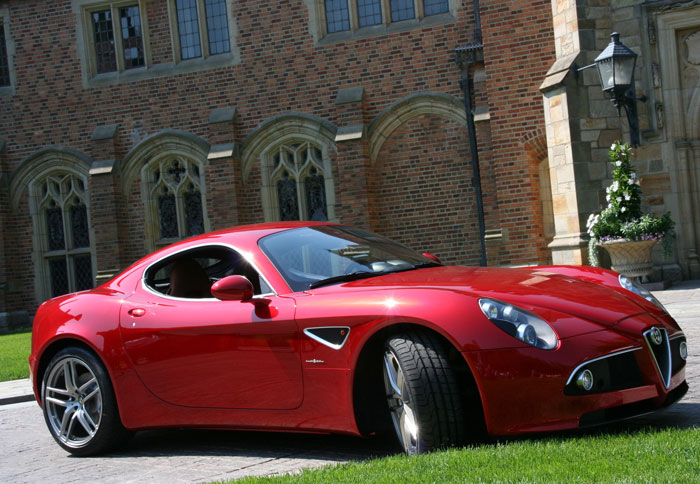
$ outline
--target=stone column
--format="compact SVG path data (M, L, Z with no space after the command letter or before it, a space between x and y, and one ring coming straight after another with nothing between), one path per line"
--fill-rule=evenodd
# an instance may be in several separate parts
M610 102L604 99L594 68L578 73L576 68L591 64L597 53L596 32L607 30L600 22L609 22L610 8L605 6L590 6L588 1L564 0L552 0L556 60L540 89L543 94L554 219L555 235L550 245L553 264L587 264L587 244L586 221L590 213L600 211L601 195L607 172L607 149L614 139L621 137L615 111ZM595 150L591 146L605 146Z
M335 186L343 188L336 193L336 216L342 223L369 230L371 214L370 203L371 198L369 184L369 153L363 116L364 89L360 87L350 87L339 91L336 98L338 129L335 139L337 150L335 164Z

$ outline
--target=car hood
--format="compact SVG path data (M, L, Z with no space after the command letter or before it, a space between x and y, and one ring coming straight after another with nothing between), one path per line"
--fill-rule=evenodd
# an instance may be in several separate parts
M448 290L477 297L487 297L496 299L525 308L542 308L578 317L610 327L618 323L621 319L647 312L633 297L598 284L542 270L522 268L513 269L452 266L444 266L409 271L370 278L314 290L315 293L345 290L416 288Z

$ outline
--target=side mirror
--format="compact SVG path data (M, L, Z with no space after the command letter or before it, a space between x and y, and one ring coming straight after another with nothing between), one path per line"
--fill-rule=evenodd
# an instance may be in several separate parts
M233 300L246 301L251 299L254 295L253 284L246 278L239 275L232 275L223 278L214 283L211 287L211 294L216 298L222 300Z
M425 252L421 254L423 255L423 256L439 264L442 264L441 260L436 256L430 253L426 252Z

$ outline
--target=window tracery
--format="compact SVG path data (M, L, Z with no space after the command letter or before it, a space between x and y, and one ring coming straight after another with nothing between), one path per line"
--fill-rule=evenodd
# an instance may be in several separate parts
M201 234L205 232L204 214L202 198L202 181L199 167L195 162L181 157L174 156L162 159L151 164L149 174L148 196L154 209L153 217L156 231L155 242L157 246L162 246L179 239Z
M329 219L326 193L324 165L322 152L320 148L309 141L298 143L283 144L272 154L271 184L274 188L276 194L279 210L279 220L306 220L325 221Z
M54 173L47 176L37 183L39 203L38 215L41 220L39 224L45 231L41 239L41 263L45 265L49 280L48 295L53 297L70 292L92 288L94 284L92 264L92 250L90 240L86 188L84 179L70 173Z

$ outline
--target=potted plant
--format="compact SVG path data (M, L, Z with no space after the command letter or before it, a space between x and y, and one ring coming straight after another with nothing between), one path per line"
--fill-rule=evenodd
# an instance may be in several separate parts
M609 153L610 161L614 166L612 183L606 189L606 198L608 205L598 214L591 214L587 223L587 229L590 237L589 246L589 255L590 263L595 266L599 266L598 247L604 248L610 256L613 270L629 277L643 277L651 273L653 265L652 260L652 250L655 243L662 242L665 256L671 255L674 236L674 223L668 212L660 217L641 213L641 191L636 174L630 162L631 148L626 144L617 142L612 145Z

